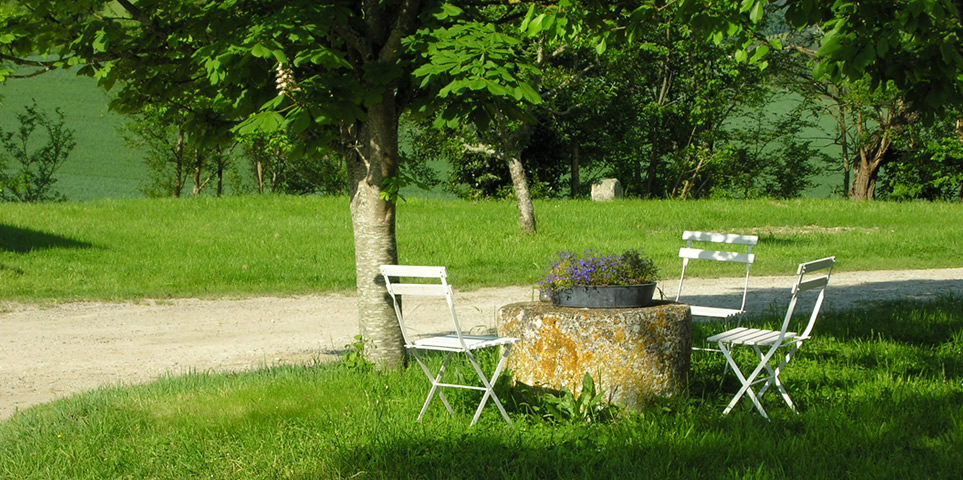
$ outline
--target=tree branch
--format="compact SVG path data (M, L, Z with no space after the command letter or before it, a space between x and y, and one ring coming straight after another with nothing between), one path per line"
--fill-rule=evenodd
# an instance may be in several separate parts
M419 12L420 0L406 0L403 3L397 16L397 20L379 54L380 59L388 59L392 60L397 59L401 44L401 39L410 34L417 24L417 17Z

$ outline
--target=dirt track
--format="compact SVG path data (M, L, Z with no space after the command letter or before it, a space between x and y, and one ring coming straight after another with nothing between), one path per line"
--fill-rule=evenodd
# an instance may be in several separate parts
M5 305L7 312L0 314L0 420L34 404L109 384L145 382L162 375L198 371L229 371L287 362L337 359L358 332L355 298L341 294L303 297L203 301L194 299L115 304L93 303L73 303L47 308L25 305ZM894 298L931 298L942 293L963 294L963 268L951 269L885 272L834 272L825 308L842 309L868 302ZM534 290L528 286L484 289L456 293L456 307L462 324L467 327L492 328L498 308L504 304L533 300ZM764 311L774 304L783 309L793 279L789 277L752 277L748 311ZM694 303L733 302L732 296L741 292L738 279L693 279L686 282L684 299ZM661 286L666 297L675 298L677 281L668 280Z

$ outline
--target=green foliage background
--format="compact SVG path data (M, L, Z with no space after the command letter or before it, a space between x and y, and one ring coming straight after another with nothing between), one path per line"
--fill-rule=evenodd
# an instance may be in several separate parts
M94 79L76 76L72 71L54 71L29 79L12 79L0 86L0 126L7 129L16 129L16 114L34 99L43 110L51 112L59 106L65 113L66 127L76 130L77 146L64 166L58 171L56 189L67 197L68 201L86 201L110 198L143 198L142 187L148 180L148 169L145 163L146 152L131 149L124 142L118 128L127 121L123 115L107 110L108 94L98 88ZM806 196L819 198L831 196L834 188L842 181L839 173L813 178L816 185L808 190ZM404 193L408 196L424 196L447 198L453 197L439 186L428 192L409 187ZM441 182L446 181L450 167L443 161L429 159L429 164ZM785 99L772 105L772 109L780 111L790 109L795 99L788 94ZM838 146L827 145L822 149L834 158L838 158ZM401 147L403 151L409 151L410 136L402 132ZM241 176L247 175L247 164L240 164ZM242 182L251 183L251 178L241 178ZM819 135L810 130L806 135Z

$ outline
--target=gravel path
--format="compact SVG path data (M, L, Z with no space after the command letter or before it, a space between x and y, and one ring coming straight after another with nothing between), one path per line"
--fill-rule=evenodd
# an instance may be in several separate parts
M230 371L284 363L337 359L358 332L355 297L346 295L323 295L287 298L256 298L232 300L202 300L144 301L136 303L73 303L44 308L28 305L4 305L6 313L0 314L0 420L32 405L106 385L145 382L163 375L199 371ZM963 268L909 271L835 272L832 278L824 309L844 309L884 299L902 298L927 299L943 293L963 293ZM456 306L461 322L466 327L493 328L497 309L504 304L532 300L537 294L531 286L482 289L456 293ZM687 279L684 300L702 304L737 302L741 290L740 279ZM751 277L748 311L767 311L772 305L781 310L788 299L793 277ZM678 282L669 280L660 286L667 298L674 298Z

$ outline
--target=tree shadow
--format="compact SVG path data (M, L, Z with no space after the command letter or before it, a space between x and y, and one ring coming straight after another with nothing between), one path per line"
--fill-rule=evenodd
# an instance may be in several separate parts
M26 228L0 224L0 251L16 253L28 253L33 251L60 248L92 248L93 244L62 236Z
M962 396L956 392L937 392L913 392L900 402L906 408L881 410L875 404L880 398L855 399L848 408L778 414L768 423L752 411L744 408L729 415L652 414L643 419L622 424L569 427L538 426L493 428L435 428L430 425L377 436L344 449L335 457L334 468L346 477L363 473L366 478L763 478L843 478L854 471L867 472L867 478L951 478L961 458L950 452L956 443L955 408ZM873 418L873 413L895 412L886 418ZM921 420L921 412L928 412L926 420Z

